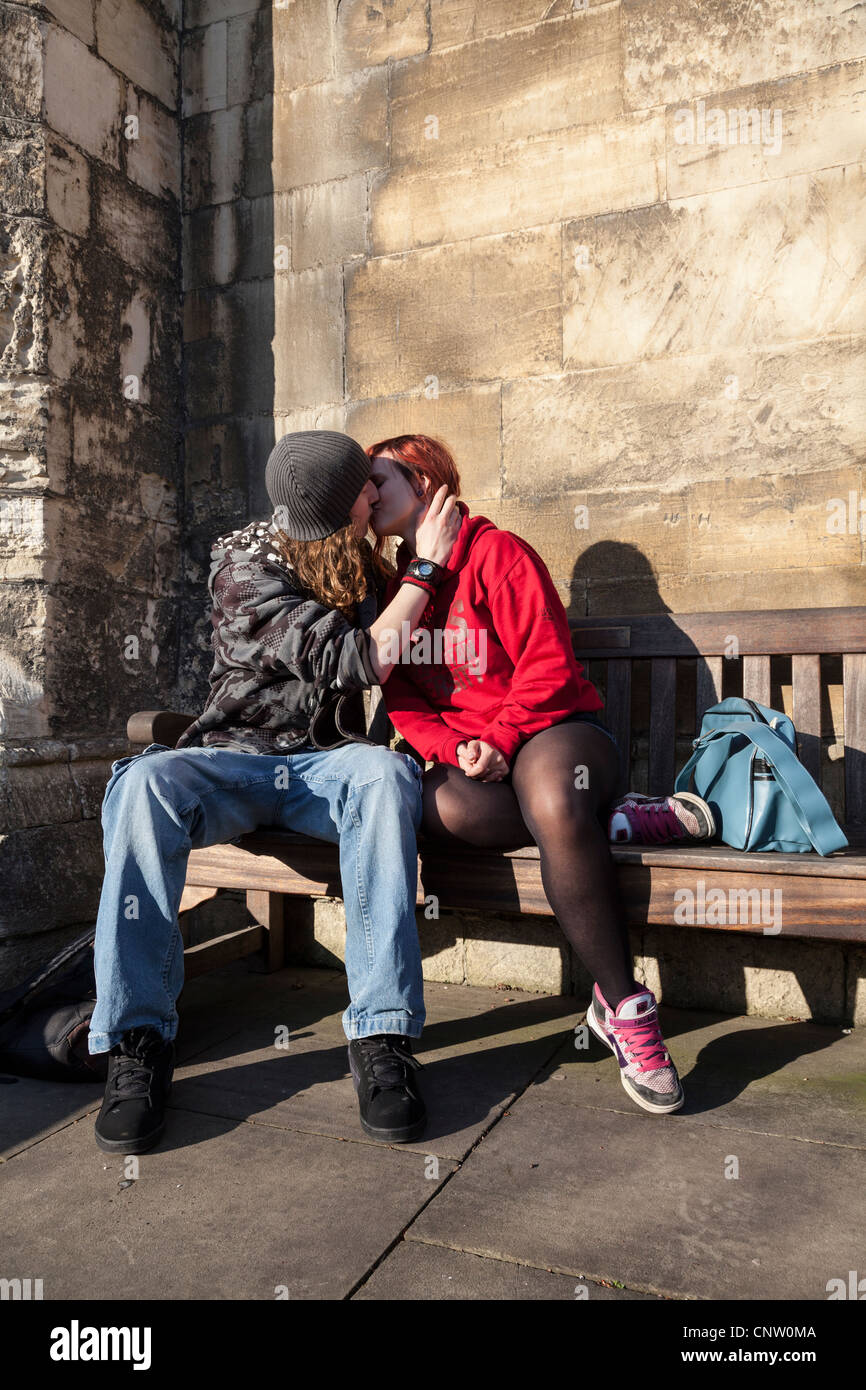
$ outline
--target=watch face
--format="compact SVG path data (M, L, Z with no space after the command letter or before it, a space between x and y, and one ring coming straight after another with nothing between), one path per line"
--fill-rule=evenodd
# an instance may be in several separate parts
M418 565L418 571L420 575L425 576L432 574L433 568L431 564L426 562L423 562Z

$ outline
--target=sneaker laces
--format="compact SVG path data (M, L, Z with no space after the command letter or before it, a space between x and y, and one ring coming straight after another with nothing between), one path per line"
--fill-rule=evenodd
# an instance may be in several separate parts
M640 836L647 841L664 841L673 838L682 838L688 833L671 800L667 799L663 802L649 802L645 804L632 803L619 808L625 813L634 826L636 822Z
M422 1065L410 1053L403 1050L400 1045L385 1038L375 1037L359 1040L361 1054L374 1083L380 1090L395 1089L406 1085L409 1079L408 1066L421 1071Z
M636 1019L618 1019L611 1017L607 1026L615 1031L628 1058L636 1062L640 1071L656 1070L671 1065L670 1058L662 1036L657 1017L644 1017Z
M153 1077L153 1068L149 1058L164 1045L158 1035L152 1029L132 1029L111 1051L116 1060L110 1083L113 1097L124 1100L129 1099L148 1098Z

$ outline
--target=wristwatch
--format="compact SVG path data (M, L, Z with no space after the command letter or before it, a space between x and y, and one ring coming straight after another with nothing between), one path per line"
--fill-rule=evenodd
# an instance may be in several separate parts
M409 563L402 577L402 582L408 581L433 593L437 584L444 578L444 568L436 563L420 557L415 557Z

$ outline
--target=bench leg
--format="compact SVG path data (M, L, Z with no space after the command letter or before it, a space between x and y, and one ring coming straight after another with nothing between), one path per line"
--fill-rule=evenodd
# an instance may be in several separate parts
M253 917L265 930L264 956L266 974L281 969L285 963L285 896L281 893L264 890L246 890L246 905Z

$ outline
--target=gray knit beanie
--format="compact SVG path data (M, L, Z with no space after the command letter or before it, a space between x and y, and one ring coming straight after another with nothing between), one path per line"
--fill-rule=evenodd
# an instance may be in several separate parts
M286 434L278 440L270 454L265 468L265 486L274 508L277 525L292 539L303 540L323 539L350 523L350 512L371 472L371 460L358 443L346 434L325 430L310 430Z

